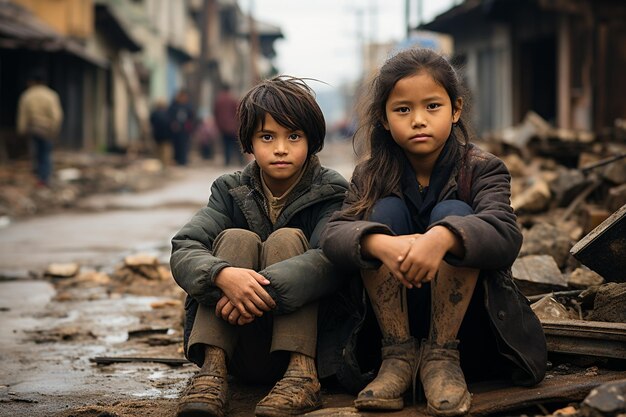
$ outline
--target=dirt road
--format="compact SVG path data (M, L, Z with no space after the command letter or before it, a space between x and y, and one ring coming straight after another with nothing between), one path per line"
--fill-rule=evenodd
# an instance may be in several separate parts
M163 266L168 262L171 237L197 209L206 204L212 181L225 171L220 167L194 167L179 171L173 180L157 190L140 194L97 195L81 202L82 210L32 218L10 224L0 229L0 400L0 416L105 416L172 416L177 397L196 368L189 364L173 366L151 362L136 362L99 365L92 361L98 357L148 357L181 359L182 293L169 276L159 280L136 279L131 282L115 274L125 256L141 252L156 256ZM352 167L349 146L328 144L321 160L349 177ZM254 405L270 387L244 388L233 399L230 415L250 415ZM49 264L75 262L81 266L81 274L73 278L43 278L42 273Z

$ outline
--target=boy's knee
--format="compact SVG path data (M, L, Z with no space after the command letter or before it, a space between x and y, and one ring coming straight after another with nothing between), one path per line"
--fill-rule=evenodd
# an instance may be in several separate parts
M302 230L295 228L281 228L273 232L266 240L265 245L275 245L296 244L300 244L303 246L308 246L308 242Z
M251 231L244 229L234 228L230 228L232 229L227 229L218 234L215 241L215 246L219 243L224 244L235 244L239 246L244 245L251 245L256 246L260 244L261 240L259 236L255 233Z
M263 255L262 255L264 266L268 266L280 261L302 254L309 249L308 239L300 229L292 228L281 228L271 234L264 243Z
M259 256L261 252L262 244L260 237L256 234L248 230L235 228L222 231L216 238L213 247L214 255L224 260L234 266L250 268L257 268Z

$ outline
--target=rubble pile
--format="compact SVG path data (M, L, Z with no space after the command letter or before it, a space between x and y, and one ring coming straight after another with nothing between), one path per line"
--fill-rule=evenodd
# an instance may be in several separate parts
M84 197L98 193L135 192L144 191L160 186L168 174L158 160L134 157L126 155L106 154L64 153L54 153L54 173L49 187L38 185L32 170L31 161L15 161L7 165L0 166L0 216L1 222L6 223L11 218L22 217L54 211L59 209L76 207L79 200Z
M626 129L617 123L614 130L600 137L595 137L592 133L554 129L537 114L530 112L522 124L490 136L485 144L492 152L501 155L512 176L512 190L511 203L518 216L524 239L519 255L512 268L512 275L521 291L528 297L544 328L550 352L559 354L620 359L626 358Z
M591 132L561 129L556 129L534 112L529 112L522 123L493 134L486 138L485 146L502 157L512 176L512 189L511 204L516 212L524 235L524 241L517 261L513 268L513 273L526 295L535 295L547 292L586 288L607 281L607 277L590 270L586 262L582 262L570 253L574 245L626 204L626 130L619 122L609 134L598 137ZM626 271L618 271L619 278L612 276L609 281L626 282Z
M512 274L518 287L528 298L544 329L551 363L546 382L562 367L597 365L597 373L585 373L584 379L599 381L603 372L617 371L619 382L598 386L581 403L573 403L551 414L544 409L543 415L583 417L624 415L624 397L626 358L626 123L619 121L614 128L597 136L591 133L553 128L537 114L530 112L521 124L491 135L484 145L492 152L501 156L511 173L511 204L517 214L524 238L520 253L512 268Z

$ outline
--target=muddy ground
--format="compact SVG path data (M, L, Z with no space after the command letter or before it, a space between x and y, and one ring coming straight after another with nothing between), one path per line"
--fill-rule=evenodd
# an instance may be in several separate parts
M196 369L194 365L185 362L182 352L182 293L167 270L170 238L198 208L206 203L211 182L226 170L218 165L192 167L167 180L155 191L96 194L75 202L72 209L10 221L0 227L0 416L107 417L174 416L177 399ZM533 390L517 391L492 391L491 396L475 392L476 414L533 415L545 415L570 402L579 402L593 387L606 380L626 377L625 373L612 374L590 361L575 366L555 363L543 384ZM241 417L253 415L254 406L272 387L240 385L232 381L229 416ZM326 380L323 393L324 408L313 415L359 416L351 406L353 397ZM348 143L328 143L321 157L323 163L349 176L354 164L345 156L352 153ZM46 266L54 262L78 262L81 270L76 276L63 278L44 276ZM139 253L151 255L157 261L140 271L123 267L125 257ZM408 407L403 412L383 414L389 416L423 416L422 404ZM97 363L103 358L156 358L157 362L133 360L129 362ZM568 385L579 388L566 395L558 389ZM174 360L175 365L161 363L157 360ZM541 406L532 405L540 398Z

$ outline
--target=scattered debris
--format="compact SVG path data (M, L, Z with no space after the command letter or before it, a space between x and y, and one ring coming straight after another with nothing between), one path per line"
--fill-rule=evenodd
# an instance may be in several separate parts
M567 282L568 287L574 288L583 289L594 286L598 286L604 283L604 278L598 274L591 270L585 267L580 267L571 272L568 277Z
M169 176L168 170L163 170L159 160L128 155L75 153L59 151L55 153L55 171L49 188L37 186L36 178L32 175L32 164L28 161L13 161L0 167L0 216L5 216L9 219L29 216L77 207L80 199L98 193L133 192L144 191L161 186L164 178Z
M79 273L80 269L80 265L77 263L69 263L63 264L57 263L53 263L48 266L44 273L45 276L53 277L58 278L70 278L75 276Z
M517 258L512 267L512 275L521 291L526 295L531 295L543 293L553 290L557 290L567 288L567 278L563 276L553 257L549 255L528 255L523 257Z
M115 363L142 362L147 362L160 363L169 365L174 366L179 366L191 363L188 360L179 358L168 358L146 357L95 357L90 359L90 361L99 365L107 365Z
M626 283L609 283L599 287L596 292L593 311L589 314L589 320L601 321L603 322L626 323Z
M581 414L586 417L599 417L625 415L626 411L626 380L622 380L606 383L593 389L581 404Z
M553 320L560 321L575 318L571 316L569 312L562 304L558 302L550 295L546 295L538 301L532 304L532 309L541 321L548 320Z

